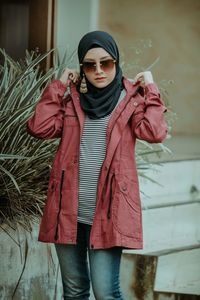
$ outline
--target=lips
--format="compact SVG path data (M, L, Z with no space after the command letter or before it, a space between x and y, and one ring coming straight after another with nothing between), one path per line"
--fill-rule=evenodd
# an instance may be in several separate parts
M101 81L107 79L104 77L99 77L94 79L97 81Z

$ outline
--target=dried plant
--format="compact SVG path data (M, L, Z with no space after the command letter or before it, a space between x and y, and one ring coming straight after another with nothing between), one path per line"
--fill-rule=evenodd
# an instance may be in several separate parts
M153 46L151 39L140 39L135 41L134 45L126 49L126 56L128 56L128 63L126 63L124 51L121 51L121 66L125 74L129 74L131 78L134 78L137 73L144 71L152 70L159 62L160 58L158 57L152 62L148 65L144 65L145 57L146 54ZM155 161L159 161L161 157L165 152L169 158L169 154L172 154L170 149L161 143L157 144L150 144L146 142L141 140L137 140L136 149L136 158L138 171L138 175L145 178L153 183L160 184L152 178L148 176L148 169L155 169L155 165L161 164L159 162L155 163ZM161 80L157 84L163 101L168 109L167 113L165 113L165 118L167 122L168 128L168 138L170 138L173 125L176 118L176 114L173 111L170 106L170 96L168 92L170 85L174 84L174 80ZM143 193L142 189L140 193Z

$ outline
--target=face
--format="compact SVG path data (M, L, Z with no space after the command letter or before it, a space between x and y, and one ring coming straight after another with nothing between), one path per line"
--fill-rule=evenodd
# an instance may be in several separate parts
M89 82L93 85L98 88L103 88L110 84L113 80L114 79L116 74L116 70L115 61L107 51L102 48L93 48L89 50L88 51L83 59L82 68L84 73Z

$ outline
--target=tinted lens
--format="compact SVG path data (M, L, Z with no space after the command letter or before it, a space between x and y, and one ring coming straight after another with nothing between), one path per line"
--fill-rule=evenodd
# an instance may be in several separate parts
M83 62L82 67L84 72L95 72L96 70L96 63L92 62Z
M110 59L106 60L100 61L100 68L104 71L106 72L111 70L113 68L116 61L112 59ZM81 65L84 72L95 72L96 70L96 63L94 62L83 62Z
M115 62L114 60L110 59L109 60L105 60L100 62L101 69L106 72L107 71L111 71L109 70L113 69Z

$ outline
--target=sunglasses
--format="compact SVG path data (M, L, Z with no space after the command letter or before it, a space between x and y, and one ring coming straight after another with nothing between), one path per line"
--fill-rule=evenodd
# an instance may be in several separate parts
M111 71L113 68L116 62L116 60L110 59L106 59L108 60L103 60L99 62L100 68L105 72ZM83 71L88 73L91 72L95 72L97 67L97 63L95 62L90 62L82 61L84 62L79 65L82 67Z

